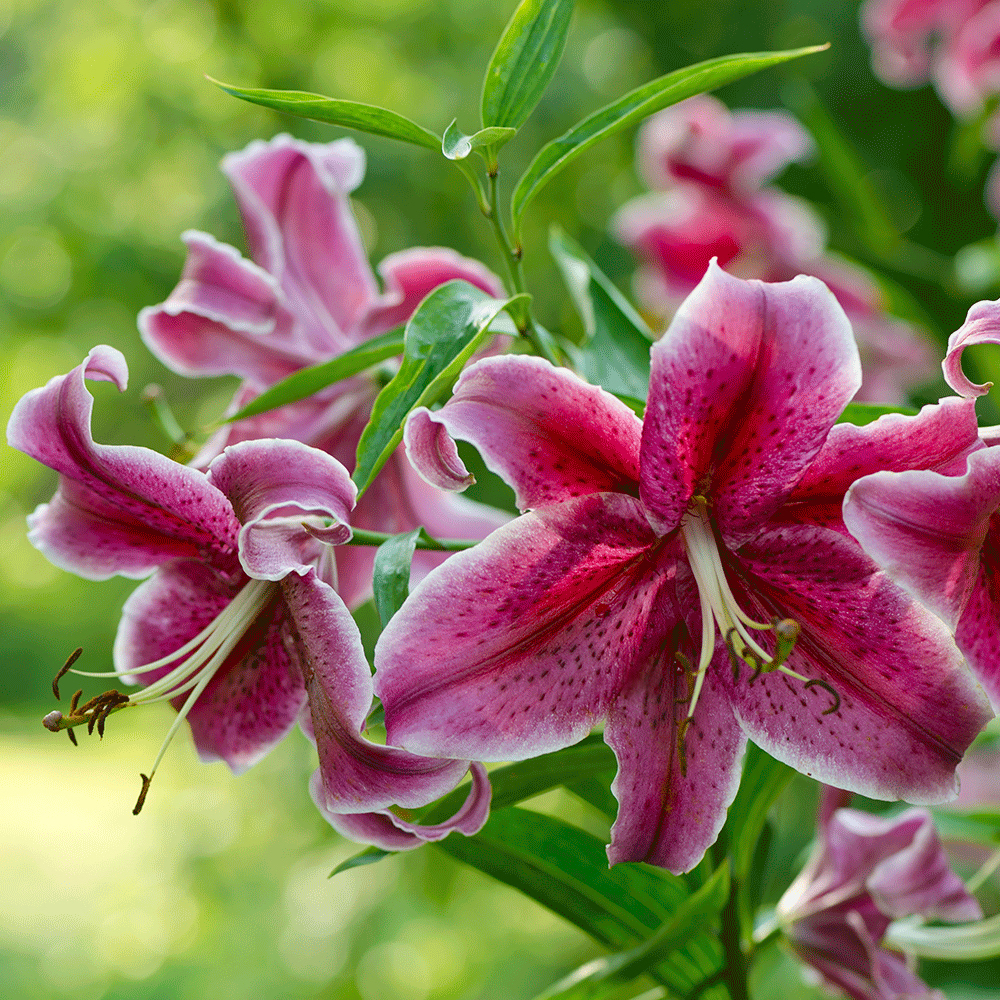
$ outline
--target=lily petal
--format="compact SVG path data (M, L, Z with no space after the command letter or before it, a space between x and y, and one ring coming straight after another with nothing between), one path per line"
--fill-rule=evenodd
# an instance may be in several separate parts
M354 345L348 334L377 299L378 292L350 206L349 195L364 175L364 152L350 138L327 144L309 144L281 134L268 143L253 142L243 151L225 156L221 165L232 185L239 205L254 262L279 279L291 310L307 328L317 353L329 357Z
M376 647L376 692L384 704L389 741L417 752L485 760L522 759L564 747L581 739L604 713L640 658L649 655L646 622L655 611L656 597L671 566L661 566L638 501L616 494L595 494L521 516L492 534L476 548L453 555L420 584L383 632Z
M296 633L309 700L308 712L301 721L308 736L316 742L320 763L323 812L365 813L397 805L408 808L421 806L452 790L469 768L467 760L445 760L419 756L396 748L373 743L362 736L362 728L371 703L372 680L356 623L335 591L312 573L305 576L290 575L280 583Z
M345 543L350 537L349 516L356 497L356 488L342 464L328 454L293 440L270 439L233 444L209 466L208 477L229 499L242 525L239 536L239 556L245 572L255 579L278 581L291 571L303 576L314 563L312 538L332 544ZM317 523L317 519L333 520L333 530ZM315 527L305 526L302 521L315 522Z
M182 466L149 449L133 446L105 446L93 442L90 427L94 399L84 385L87 378L113 382L122 390L128 381L125 359L115 348L99 346L74 370L25 395L15 407L8 424L8 443L61 474L60 486L51 504L42 504L29 518L31 541L55 564L90 579L104 579L114 575L140 578L170 559L187 557L228 558L239 527L226 498L197 470Z
M800 623L801 632L787 666L833 690L813 687L779 672L766 673L751 682L749 667L734 681L727 661L717 654L716 667L730 692L735 713L751 739L771 755L815 779L875 798L927 803L952 799L957 791L955 765L991 715L985 696L962 665L962 658L944 625L896 586L849 539L834 531L804 524L766 530L739 552L746 583L733 581L737 601L758 620L789 617Z
M1000 300L995 301L982 301L973 305L968 313L964 324L950 336L945 359L942 366L946 382L956 392L963 396L972 397L982 395L988 391L992 383L975 384L965 376L961 363L962 354L967 346L979 344L1000 344Z
M713 264L700 284L682 304L664 337L653 348L650 393L642 439L641 495L660 534L675 528L695 491L710 489L715 499L715 515L726 543L735 548L784 502L823 443L836 418L860 384L860 365L849 322L833 296L818 280L801 276L788 283L765 284L734 279Z
M189 251L180 282L163 304L139 311L138 326L143 340L156 357L171 370L188 377L238 375L261 387L271 385L313 361L308 344L296 342L293 324L283 305L284 296L276 279L263 269L241 257L236 250L201 232L188 231L182 235Z
M948 396L935 404L925 405L917 415L885 414L867 425L837 424L831 429L826 441L789 498L789 515L804 520L818 521L839 528L842 506L849 487L862 477L884 470L896 472L913 469L928 469L950 475L964 472L967 456L982 447L978 432L974 401Z
M586 494L605 491L636 492L641 421L619 399L538 357L507 356L485 359L467 368L458 380L452 399L438 411L417 410L415 419L407 425L406 440L418 472L432 485L453 490L465 467L456 464L457 455L441 442L439 424L453 437L472 442L480 452L487 466L514 488L518 509L534 508Z
M605 738L616 754L619 769L611 788L619 803L619 813L612 830L608 855L610 863L642 861L661 866L677 874L693 869L717 837L740 782L740 764L747 740L735 719L726 695L709 675L703 685L694 715L685 732L683 762L678 753L678 728L687 715L688 679L668 655L637 674L630 685L614 702L605 729Z
M372 844L384 850L398 851L416 848L429 841L437 842L455 831L471 836L478 832L487 821L492 790L484 767L477 762L470 765L472 780L468 796L460 809L449 819L440 823L431 825L408 822L389 810L367 813L335 813L326 807L320 771L315 772L310 782L310 791L315 803L331 826L344 836L356 841Z
M204 762L224 760L235 773L241 773L264 757L293 727L305 703L306 693L287 612L276 590L275 598L249 627L242 640L202 692L187 716L198 753ZM235 597L235 588L204 563L182 560L161 568L154 577L138 587L126 601L114 646L115 669L123 672L154 661L183 646L211 622ZM146 684L171 670L170 666L141 675ZM178 708L185 702L182 694L174 703Z

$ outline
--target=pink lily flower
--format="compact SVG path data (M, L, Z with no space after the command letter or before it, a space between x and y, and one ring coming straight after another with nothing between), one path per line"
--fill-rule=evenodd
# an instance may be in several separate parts
M688 181L733 192L747 193L761 189L790 163L804 160L813 154L815 147L811 136L794 117L783 112L749 111L731 111L720 101L708 95L701 95L679 103L654 115L643 125L637 149L637 169L652 190L668 189L678 183Z
M190 377L236 375L243 380L229 412L235 412L267 388L296 371L327 360L405 322L428 292L446 281L459 277L494 295L502 294L502 282L481 264L445 248L416 248L389 255L378 267L385 291L380 292L364 251L348 197L364 177L364 151L350 139L314 145L281 134L269 142L257 142L223 159L222 168L232 185L242 215L252 261L203 232L184 233L189 252L180 283L163 304L142 310L137 321L146 345L168 368ZM311 398L225 427L195 459L202 468L229 443L259 438L293 438L328 452L349 468L353 467L357 444L380 387L373 376L361 375L336 384ZM507 519L500 512L462 498L447 498L416 477L401 451L393 457L359 503L352 519L355 527L395 533L423 525L434 535L481 538ZM362 603L371 593L372 550L360 547L337 550L337 589L350 608ZM414 557L415 578L443 560L445 554L421 552Z
M897 88L912 88L927 83L936 54L932 49L932 40L950 37L985 4L988 0L868 0L861 7L861 26L872 47L872 64L874 72L886 83Z
M912 915L954 923L982 919L981 907L951 868L928 811L912 808L890 819L847 808L834 808L842 794L827 788L821 810L818 842L809 863L779 901L776 916L797 955L818 972L828 986L856 1000L944 1000L944 994L927 986L908 965L905 957L882 944L891 921Z
M468 761L432 760L369 742L362 733L372 700L372 679L355 622L331 584L333 546L351 538L348 516L357 492L344 467L331 456L292 440L263 440L234 444L213 461L206 474L141 447L99 445L91 436L92 397L84 384L87 377L126 388L128 372L123 356L111 347L97 346L80 366L26 395L12 411L7 442L61 474L56 495L29 517L30 539L53 563L89 579L152 576L127 599L114 647L114 675L144 687L133 694L111 691L78 709L75 698L68 716L56 711L45 718L47 728L57 730L85 722L103 732L107 715L122 708L169 700L179 712L149 776L144 776L138 811L168 742L186 718L203 761L223 760L238 774L262 758L299 720L317 745L320 765L312 787L317 803L336 826L335 813L362 814L343 823L392 842L437 839L449 830L399 825L389 806L421 806L453 788L469 768ZM472 833L485 821L490 796L484 770L475 764L470 799L452 826Z
M783 285L738 280L713 265L652 350L651 384L644 422L616 398L535 357L486 358L463 372L451 400L438 411L416 410L405 429L409 456L434 484L455 490L467 481L452 438L472 441L490 467L513 486L523 515L428 575L389 624L376 647L376 692L383 702L389 739L414 752L489 760L524 759L575 743L601 720L620 767L613 788L620 803L608 858L647 861L680 872L693 867L716 837L736 789L746 737L806 774L874 797L937 801L955 795L955 764L991 713L942 623L888 580L847 534L839 515L844 492L856 476L879 468L950 467L978 443L972 402L957 400L863 427L833 424L861 381L857 352L845 314L819 281L803 276Z
M862 353L863 381L857 400L899 405L907 400L907 388L932 377L937 367L933 345L912 326L886 314L883 294L867 271L826 252L826 229L810 205L764 184L786 166L811 154L812 140L794 118L779 112L731 111L711 96L691 98L652 117L642 129L637 147L637 167L654 191L631 201L621 208L612 222L613 235L643 261L633 280L637 296L646 309L658 315L670 315L703 276L713 256L732 275L771 282L786 281L800 273L818 276L834 293L850 319Z
M940 474L931 471L881 472L858 480L848 493L844 509L845 523L866 551L900 584L930 608L954 631L957 643L988 694L995 709L1000 709L1000 606L997 602L997 581L1000 577L1000 537L996 523L1000 505L1000 436L997 428L983 428L980 435L989 446L969 455L966 463ZM946 380L959 393L971 399L986 392L991 385L973 383L962 371L961 358L966 347L977 344L1000 344L1000 302L983 301L972 306L962 327L951 336L943 368Z

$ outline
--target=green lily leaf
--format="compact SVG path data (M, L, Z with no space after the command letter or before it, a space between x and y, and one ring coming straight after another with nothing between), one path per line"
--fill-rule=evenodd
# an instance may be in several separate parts
M538 996L535 1000L598 1000L609 995L623 984L649 972L654 966L680 948L701 931L725 906L729 893L729 864L724 862L702 887L681 903L668 920L640 944L630 949L587 963Z
M556 818L515 807L494 812L482 830L473 837L450 836L435 847L525 894L583 930L605 946L618 950L637 946L670 920L690 894L684 880L655 867L638 864L621 864L609 869L603 842L591 835ZM701 929L668 957L659 959L648 971L649 976L684 997L722 967L722 954L717 935Z
M394 330L369 340L326 362L297 371L261 394L232 416L227 418L227 422L232 422L268 411L308 397L337 382L354 375L387 359L402 353L404 346L403 336L400 330Z
M747 750L740 787L727 815L728 841L732 846L733 878L742 883L749 875L756 845L765 824L771 806L790 781L794 773L790 767L774 759L750 742Z
M412 560L418 538L425 530L421 527L408 532L395 535L380 545L376 551L373 572L373 582L374 600L383 628L400 608L408 596Z
M440 147L440 140L434 133L397 113L377 106L305 92L236 87L208 77L210 81L226 92L240 99L292 115L385 137L436 150Z
M587 340L579 354L577 366L580 374L591 383L600 385L608 391L638 400L645 400L648 392L650 365L650 350L654 335L636 311L582 249L560 231L554 229L550 235L550 249L562 274L577 311L582 319Z
M511 18L494 52L484 77L482 97L482 122L484 126L501 126L517 128L527 119L552 79L563 53L575 0L523 0Z
M886 414L897 413L912 416L918 412L915 408L907 406L894 406L878 404L858 403L851 402L847 405L838 419L837 423L851 423L858 426L863 426Z
M472 152L487 147L498 148L510 140L517 132L515 128L492 127L485 128L469 136L462 133L457 127L457 118L446 129L442 138L441 148L444 156L452 160L463 160Z
M463 280L453 280L437 287L422 301L406 326L404 336L404 356L398 373L381 391L374 404L371 417L359 441L354 479L361 495L368 487L401 440L406 417L414 407L432 404L448 389L464 365L485 339L491 323L514 303L523 304L530 298L524 295L498 300ZM515 328L510 323L506 332Z
M520 233L520 223L527 206L543 186L570 162L597 142L614 134L659 110L694 95L712 90L751 74L787 61L824 50L829 46L823 45L776 52L740 54L713 59L669 73L631 91L618 100L596 111L540 150L518 182L512 197L511 209L514 234Z

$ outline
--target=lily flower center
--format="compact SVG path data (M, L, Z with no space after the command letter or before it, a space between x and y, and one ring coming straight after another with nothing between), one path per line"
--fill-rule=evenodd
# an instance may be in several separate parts
M756 622L739 605L728 582L705 498L696 495L681 521L680 533L687 552L689 564L698 588L701 610L702 629L700 655L694 676L694 687L690 697L688 720L693 716L707 670L715 652L716 628L721 632L730 655L734 676L738 678L740 661L746 663L754 670L753 679L763 671L781 670L804 681L808 679L782 666L792 651L801 629L798 623L792 619L775 620L771 623ZM769 652L753 637L752 631L774 631L776 640L774 652Z
M86 723L90 732L97 726L99 735L103 735L105 720L109 714L122 708L150 704L187 695L159 751L149 775L142 774L143 786L134 810L136 814L141 810L152 778L174 736L198 699L253 623L271 600L277 585L268 581L250 580L215 619L192 639L171 653L154 661L120 672L87 672L72 668L73 656L52 686L58 697L57 681L67 670L83 677L116 677L129 681L137 681L145 674L174 665L168 672L134 694L110 691L78 707L79 692L75 693L67 717L56 711L45 717L44 723L52 732L67 728L72 736L72 727Z

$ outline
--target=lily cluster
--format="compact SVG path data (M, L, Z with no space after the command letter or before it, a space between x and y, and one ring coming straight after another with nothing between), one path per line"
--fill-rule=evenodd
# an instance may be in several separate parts
M998 444L977 426L972 386L959 379L963 346L997 338L997 304L980 304L953 341L946 370L959 393L913 415L891 414L861 427L837 421L862 384L862 364L848 315L837 296L814 275L778 280L795 262L769 262L761 281L692 263L691 289L653 349L648 402L642 420L620 399L542 358L521 354L480 357L462 372L444 406L410 413L399 449L359 502L348 469L378 389L375 375L352 376L301 402L225 426L186 466L141 447L99 445L92 439L89 378L126 386L125 359L111 347L95 347L80 366L21 399L7 428L10 443L60 473L58 493L30 517L30 540L55 563L88 578L147 577L126 603L114 650L115 677L132 686L47 715L48 729L104 728L111 713L165 699L178 710L169 738L186 720L201 756L240 771L256 762L298 722L318 747L312 794L323 815L346 835L394 850L483 826L491 796L483 761L519 760L567 747L600 723L618 762L610 862L648 861L677 873L691 870L716 839L736 790L747 739L808 776L874 798L932 804L956 795L955 767L992 712L979 682L1000 702L993 522L1000 503ZM363 155L351 141L318 146L280 137L223 161L243 215L252 261L201 233L186 234L190 254L180 283L165 303L139 316L143 338L163 361L186 376L239 375L231 413L291 373L343 352L407 320L427 291L456 276L493 295L502 285L484 266L443 249L406 250L381 263L382 291L368 267L348 199L363 174ZM659 170L763 216L782 199L762 186L785 162L807 152L802 134L781 116L739 118L702 102L655 123ZM372 591L372 556L350 545L355 528L394 533L418 527L482 542L431 566L377 641L373 679L351 611ZM516 493L516 519L452 495L472 482L454 441L467 440ZM403 815L453 789L471 771L468 798L448 821L428 828ZM375 695L384 707L385 746L366 729ZM141 807L158 760L142 784Z

